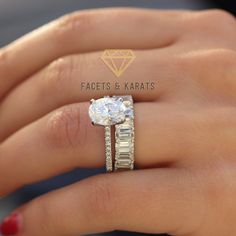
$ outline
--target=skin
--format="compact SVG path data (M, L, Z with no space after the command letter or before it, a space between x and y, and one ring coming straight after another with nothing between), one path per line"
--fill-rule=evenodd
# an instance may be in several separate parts
M65 16L18 40L0 50L0 122L1 126L0 141L0 195L4 196L21 187L79 167L91 168L104 166L104 130L91 125L87 112L90 99L108 95L101 91L92 91L83 93L78 90L81 81L100 81L113 76L100 59L103 50L109 48L132 48L136 56L136 60L119 80L124 81L155 81L157 85L156 89L148 92L133 91L129 92L135 98L135 126L136 130L135 163L138 170L98 175L40 197L16 210L20 215L22 226L18 236L36 236L81 235L116 230L124 230L151 233L167 233L178 236L236 235L236 158L236 120L236 80L236 21L229 13L218 10L197 12L181 11L161 11L130 9L91 10L78 12Z

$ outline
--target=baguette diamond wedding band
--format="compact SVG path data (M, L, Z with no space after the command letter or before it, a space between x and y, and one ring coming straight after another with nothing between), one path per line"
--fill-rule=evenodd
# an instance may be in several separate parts
M131 171L134 167L134 114L133 101L131 96L122 96L123 102L125 106L129 108L126 112L126 118L124 122L119 124L115 124L115 141L116 139L115 148L115 170L124 169L131 169Z
M132 96L128 95L123 96L115 96L111 97L107 96L96 100L92 99L91 104L89 108L89 115L91 119L93 125L99 125L105 127L105 143L106 165L106 169L109 173L113 170L112 155L111 130L111 127L115 125L115 162L114 166L115 170L128 169L134 169L134 114L133 101Z

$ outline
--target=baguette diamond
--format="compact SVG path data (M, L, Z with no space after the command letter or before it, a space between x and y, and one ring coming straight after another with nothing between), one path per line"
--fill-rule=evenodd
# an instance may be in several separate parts
M115 170L124 169L134 169L134 119L133 104L132 97L130 96L123 96L124 103L128 108L129 106L129 115L126 115L126 119L123 123L115 125L115 139L116 137L115 149L116 153L115 154Z

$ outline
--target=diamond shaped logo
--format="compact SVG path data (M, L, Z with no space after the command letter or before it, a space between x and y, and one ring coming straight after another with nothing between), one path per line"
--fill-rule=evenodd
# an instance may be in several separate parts
M123 50L112 49L108 49L110 50L105 50L102 55L101 58L111 71L119 78L134 60L135 58L135 56L132 50L122 49Z

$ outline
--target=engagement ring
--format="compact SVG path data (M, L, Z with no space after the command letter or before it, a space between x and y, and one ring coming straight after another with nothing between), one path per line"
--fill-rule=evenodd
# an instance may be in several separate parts
M115 161L114 168L115 170L130 169L134 169L134 114L133 101L132 96L128 95L123 96L115 96L111 97L107 96L96 100L92 99L91 104L89 108L89 115L91 119L93 125L99 125L105 127L105 142L106 164L106 168L109 173L113 170L112 155L111 130L111 126L115 125Z

